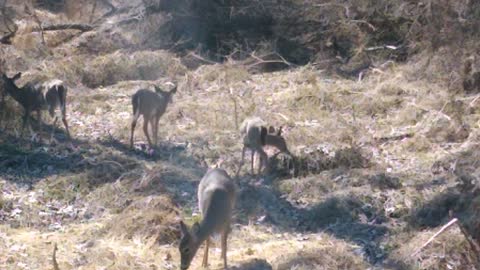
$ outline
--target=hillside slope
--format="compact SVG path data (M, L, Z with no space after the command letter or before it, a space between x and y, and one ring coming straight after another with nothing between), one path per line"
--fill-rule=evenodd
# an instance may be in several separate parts
M2 70L9 76L21 71L24 75L18 83L55 78L63 80L69 88L68 117L73 140L67 140L62 126L56 129L53 141L49 140L51 121L47 116L38 137L20 136L21 108L8 96L2 109L0 146L0 269L74 269L178 269L180 261L177 245L179 237L178 220L192 223L200 218L196 200L197 183L207 169L218 164L234 175L241 157L242 146L238 126L245 117L256 115L275 126L282 126L293 159L267 148L273 172L261 177L253 177L245 165L237 179L240 189L228 251L229 265L235 269L474 269L478 262L475 248L478 208L478 152L480 111L476 92L463 90L462 55L454 43L431 49L426 44L397 53L369 55L371 63L356 74L345 74L345 70L358 48L376 45L358 29L358 42L344 41L354 46L343 56L341 44L324 44L316 37L295 40L307 48L308 61L295 62L295 58L283 58L282 50L260 43L252 52L240 46L228 57L216 57L235 49L219 46L214 50L181 40L170 27L184 6L174 6L172 1L119 1L110 1L37 1L36 7L7 2L8 17L18 28L10 44L1 44ZM131 96L138 88L168 87L167 81L177 82L179 88L160 123L158 149L148 149L141 128L137 127L135 149L129 149ZM288 24L280 15L282 4L266 10L279 28L272 35L288 28L286 45L299 35L297 28L316 18L328 32L351 36L351 31L333 31L344 24L330 24L337 19L324 16L332 10L323 9ZM39 32L37 20L45 26L72 23L93 26L92 30L62 30ZM461 220L418 253L411 255L454 216ZM370 7L345 1L345 5L358 12L347 20L368 19ZM305 12L309 4L317 7L328 6L326 1L291 1L297 3L297 12ZM211 268L221 268L219 244L214 243ZM473 6L461 14L467 20L478 7ZM201 249L192 264L192 270L200 267ZM475 44L472 32L465 44L466 50ZM475 85L475 61L471 59L473 70L468 71ZM241 28L231 40L243 38ZM381 10L389 11L399 7L388 6ZM388 41L382 36L376 41Z

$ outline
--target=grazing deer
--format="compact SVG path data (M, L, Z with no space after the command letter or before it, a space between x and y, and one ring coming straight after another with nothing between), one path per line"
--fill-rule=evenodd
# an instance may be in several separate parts
M240 128L240 133L244 136L243 141L244 145L242 151L242 159L237 172L237 176L244 162L245 154L247 148L251 149L251 173L254 174L254 157L257 152L260 156L259 174L261 173L263 164L268 169L268 157L263 148L265 145L273 146L282 152L289 153L285 140L281 134L282 132L282 126L277 130L271 125L267 131L266 124L260 117L252 117L244 120Z
M183 222L180 222L181 238L179 248L181 256L181 270L187 270L192 260L201 244L205 241L206 243L202 264L203 268L208 266L208 253L210 241L210 236L216 233L221 233L221 255L226 270L227 266L227 240L230 229L232 214L235 203L237 190L234 182L223 169L216 168L208 171L200 182L198 189L198 201L200 210L203 218L200 224L196 222L190 231Z
M48 110L51 117L55 117L51 135L53 138L53 134L58 118L58 117L55 113L56 108L59 107L61 111L62 121L66 130L69 139L70 135L66 118L66 101L67 89L61 80L54 80L39 84L28 83L24 86L20 88L16 86L15 81L21 77L22 73L18 73L11 78L7 77L4 73L1 77L6 92L24 108L24 112L22 129L22 133L27 124L28 124L30 131L32 131L29 119L32 111L37 111L38 121L40 124L41 118L41 110Z
M177 90L176 83L174 88L168 92L164 91L155 85L155 92L145 89L140 89L132 96L133 118L131 124L131 130L130 147L133 148L134 131L136 126L137 121L140 115L143 115L144 122L143 129L148 141L150 147L153 147L148 131L148 123L151 126L154 138L154 145L157 145L158 125L160 117L165 113L168 103L171 102L173 94L175 94Z

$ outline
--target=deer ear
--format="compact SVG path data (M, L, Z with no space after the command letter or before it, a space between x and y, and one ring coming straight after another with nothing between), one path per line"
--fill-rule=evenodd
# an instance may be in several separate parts
M14 81L18 79L22 76L22 73L20 72L16 74L12 77L13 82Z
M189 232L187 226L182 222L184 221L180 221L180 225L179 223L180 227L181 235L183 238L184 236L189 234Z
M272 134L275 133L275 128L273 126L269 126L268 131L268 133Z
M178 86L176 84L173 89L170 90L170 93L175 94L177 91Z
M282 125L278 130L277 135L280 136L281 136L282 131L283 127Z

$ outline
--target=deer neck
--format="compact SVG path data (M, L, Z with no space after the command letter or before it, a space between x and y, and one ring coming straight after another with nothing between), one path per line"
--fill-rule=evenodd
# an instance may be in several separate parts
M22 98L21 97L21 92L20 94L21 89L17 87L13 81L9 80L8 81L4 81L5 85L5 89L8 94L13 97L16 101L20 102Z
M283 152L288 152L288 150L286 148L285 142L282 136L274 135L267 134L265 137L265 145L273 146L274 147Z
M170 92L168 92L164 94L165 99L166 97L167 103L167 104L171 102L172 97L172 93Z
M199 229L197 235L197 239L200 244L204 242L214 231L215 225L217 224L214 224L213 220L207 218L203 218L202 222L200 224Z

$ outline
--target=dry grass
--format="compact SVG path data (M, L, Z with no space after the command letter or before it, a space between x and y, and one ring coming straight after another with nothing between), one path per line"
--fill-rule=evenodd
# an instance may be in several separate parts
M413 265L415 269L473 269L472 266L473 259L469 253L469 246L463 235L458 228L455 226L436 238L435 241L426 248L419 254L413 257L411 256L414 251L428 240L439 228L436 228L431 230L410 235L397 250L393 253L392 258L398 261L404 262Z
M0 228L1 269L52 269L53 242L59 245L57 259L61 269L178 269L179 255L176 248L178 232L175 226L180 217L188 222L198 219L195 197L195 188L205 166L223 160L222 167L234 172L240 158L241 143L237 125L247 116L259 115L271 125L284 126L284 135L303 172L302 177L282 179L261 179L251 185L247 166L243 166L241 185L255 191L262 188L268 191L257 198L244 197L258 204L247 225L240 208L229 244L229 263L243 269L254 259L263 260L275 269L369 269L378 260L402 262L400 269L464 269L469 265L468 247L457 229L450 230L415 258L408 257L413 249L424 242L435 229L422 230L411 221L422 208L438 212L430 226L442 221L449 208L435 203L436 197L455 184L456 155L478 143L480 112L476 107L475 97L452 94L455 87L442 80L445 61L436 56L429 63L425 54L402 65L393 65L378 72L372 72L360 82L328 77L314 66L307 66L274 73L250 74L247 68L232 62L205 66L189 71L176 56L165 51L131 51L117 48L129 42L136 43L145 41L145 34L163 18L151 17L148 21L116 36L100 32L88 33L67 44L51 48L68 35L47 34L48 49L38 45L38 35L29 33L26 24L14 41L14 47L0 49L7 60L9 73L26 71L23 83L31 79L60 78L70 86L68 111L72 135L78 140L74 148L59 144L37 146L50 155L49 160L59 156L52 172L47 161L39 158L30 161L26 170L24 158L43 157L27 147L18 149L1 136L0 163L15 169L4 169L0 178L0 217L3 223ZM141 149L133 152L126 148L130 134L131 96L136 90L164 84L170 80L177 80L180 88L160 121L160 147L152 155ZM17 168L34 172L36 182L28 188L16 185L28 176L11 173ZM9 100L9 126L18 128L18 108ZM446 170L441 176L432 175L434 165L445 159ZM212 251L212 268L221 267L217 246ZM146 141L139 127L136 132L137 146ZM62 171L59 165L62 157L73 163ZM193 262L193 269L200 265L202 248ZM433 73L428 78L419 77L426 73ZM273 222L254 222L264 218Z
M322 228L341 222L364 224L378 220L400 220L409 215L425 200L432 197L443 188L419 190L417 186L429 183L428 173L434 162L447 154L441 147L446 138L434 139L429 136L433 127L439 128L438 119L459 117L455 106L443 106L452 100L441 88L419 82L408 82L401 67L391 69L392 76L377 74L362 82L331 81L309 67L269 74L251 75L244 70L227 65L205 66L186 74L174 99L161 121L160 137L165 150L174 152L175 144L186 145L185 154L211 165L224 158L223 166L232 171L239 159L241 146L235 123L250 115L260 115L272 125L285 125L285 136L292 152L301 160L315 162L324 157L326 163L308 171L306 178L283 180L272 187L291 201L298 201L313 208L308 217L309 224ZM102 145L89 150L96 159L86 163L88 169L76 175L55 179L36 187L45 189L46 197L64 202L83 201L87 223L83 225L72 223L65 224L64 229L47 234L61 243L57 259L61 267L91 269L101 266L117 269L146 268L153 264L162 269L178 263L178 255L173 245L178 237L175 227L179 214L186 220L195 219L194 199L184 197L185 186L181 180L193 181L199 179L199 175L174 166L195 166L195 162L181 155L159 153L167 159L159 163L132 157L126 158L122 151L108 151ZM367 261L354 250L362 250L350 239L340 240L328 235L311 235L308 240L297 240L293 234L264 231L264 226L240 226L232 233L230 259L233 265L247 264L250 259L264 259L279 269L327 267L326 269L367 269ZM121 82L79 95L72 94L70 114L72 130L76 137L88 139L118 140L119 145L128 143L131 108L129 96L140 87L151 88L153 83L162 85L164 80L156 80L160 73L150 80ZM8 267L20 262L32 266L50 265L41 258L49 257L51 243L34 243L35 249L27 249L28 259L12 255ZM398 236L385 240L392 251L402 246ZM15 236L18 232L9 232L9 239L24 244L26 240ZM291 255L279 258L285 245L292 247ZM393 254L394 258L413 266L417 263ZM46 233L23 231L34 235L32 239L44 238ZM461 116L475 129L474 117ZM83 243L92 246L77 253L73 252ZM398 134L413 133L413 137L394 139ZM137 141L144 140L142 132L137 130ZM219 265L220 261L214 255L213 266ZM179 181L178 185L171 186L168 181ZM157 175L142 182L148 174ZM174 77L181 78L179 73L173 69ZM459 244L458 249L465 250L464 244ZM168 245L158 247L157 241ZM462 108L461 112L476 113ZM180 201L181 211L175 206ZM364 161L370 166L367 170Z

